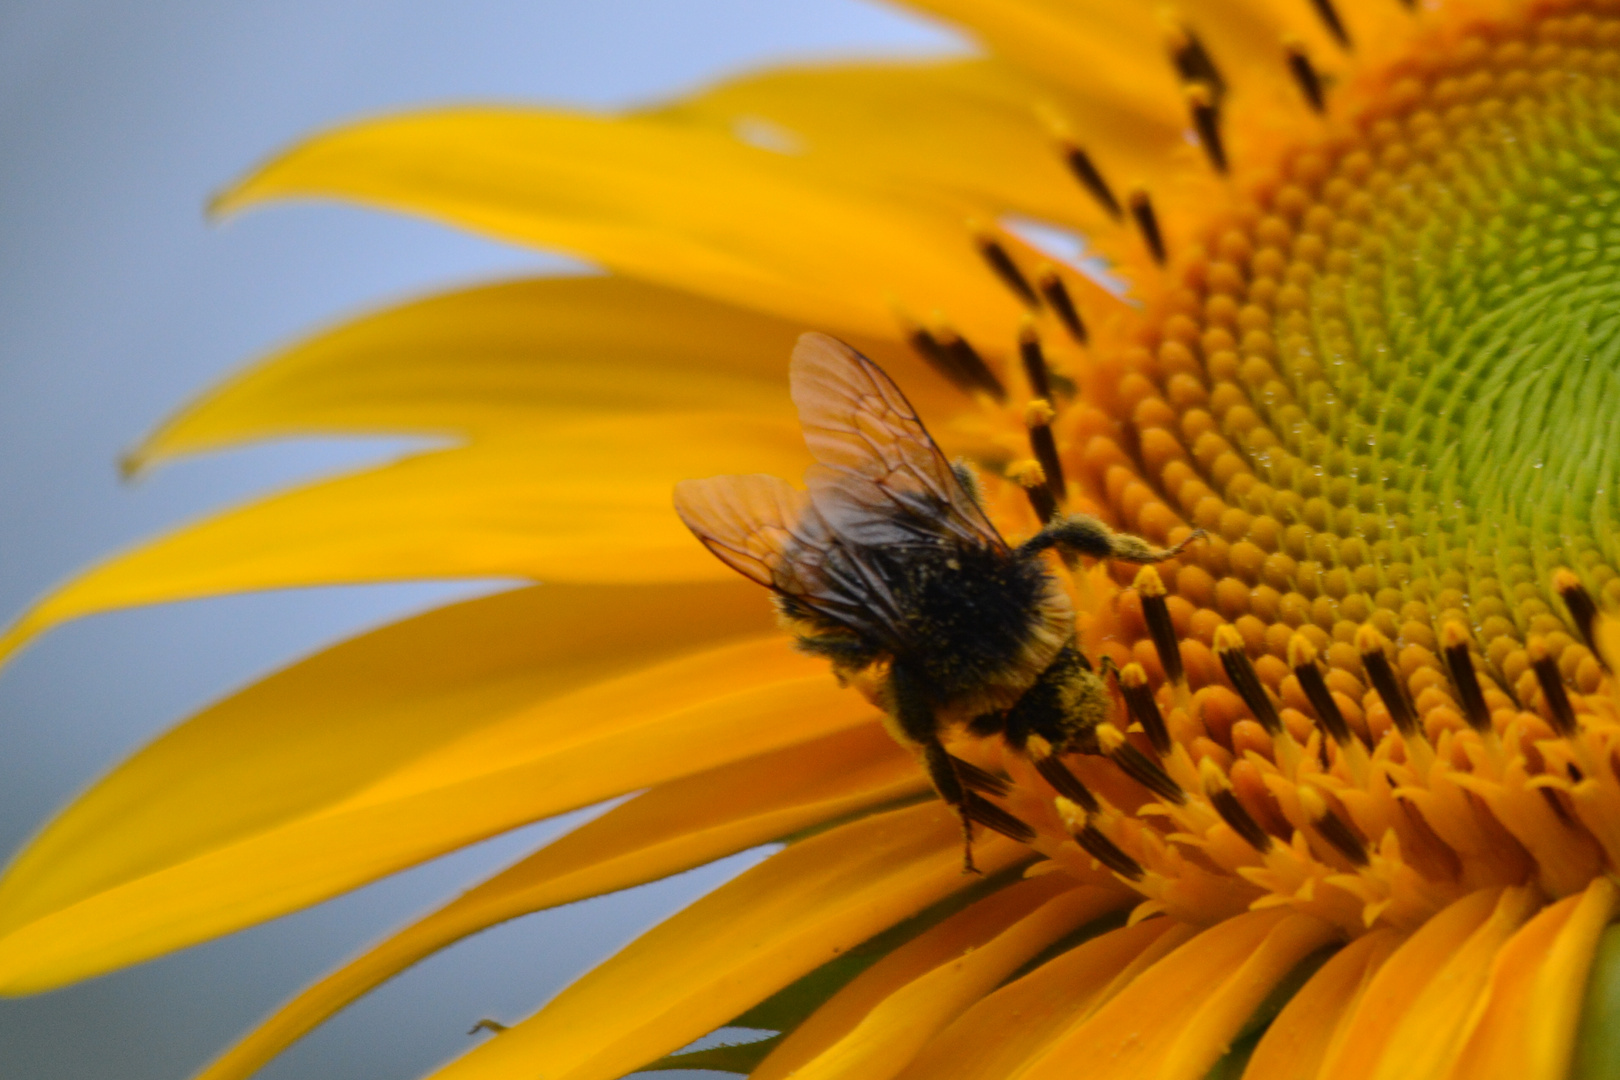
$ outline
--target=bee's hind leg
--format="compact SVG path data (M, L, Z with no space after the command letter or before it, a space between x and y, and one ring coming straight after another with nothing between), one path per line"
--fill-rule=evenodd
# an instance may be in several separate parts
M1096 558L1107 558L1136 563L1151 563L1160 562L1178 555L1188 544L1207 535L1203 529L1196 529L1179 543L1166 548L1159 548L1134 535L1116 532L1099 519L1086 514L1074 514L1055 519L1019 549L1023 552L1036 552L1055 547L1061 554L1078 554Z
M898 664L891 671L888 680L888 694L893 710L893 719L900 735L919 749L931 781L942 799L957 811L961 819L964 842L964 873L978 873L972 854L973 824L981 824L1018 842L1029 843L1036 834L1026 823L974 790L975 777L965 776L956 759L945 748L939 738L937 720L916 679Z

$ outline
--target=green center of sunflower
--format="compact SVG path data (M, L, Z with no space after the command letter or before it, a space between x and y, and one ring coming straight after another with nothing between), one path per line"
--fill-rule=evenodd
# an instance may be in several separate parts
M1448 54L1448 68L1394 80L1387 96L1401 105L1326 148L1296 154L1283 181L1188 262L1151 361L1164 402L1138 402L1137 425L1169 427L1195 461L1142 440L1143 456L1171 504L1219 538L1196 557L1213 579L1183 582L1177 591L1233 620L1250 613L1269 625L1313 626L1345 643L1365 620L1399 642L1436 650L1438 628L1453 621L1470 628L1494 676L1510 691L1528 674L1522 642L1541 634L1566 675L1590 692L1600 669L1569 633L1549 584L1557 567L1571 566L1591 590L1620 601L1614 538L1616 475L1620 470L1620 285L1616 279L1620 192L1612 178L1619 151L1620 22L1585 17L1541 20L1527 39L1470 39Z

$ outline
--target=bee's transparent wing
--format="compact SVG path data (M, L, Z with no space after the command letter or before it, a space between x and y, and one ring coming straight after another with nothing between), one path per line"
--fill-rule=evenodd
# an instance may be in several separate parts
M682 481L675 486L674 503L678 515L699 540L722 561L755 582L796 599L830 619L874 640L892 640L898 619L897 605L884 579L851 553L820 515L808 495L775 476L755 474Z
M890 544L949 536L966 543L1006 550L1006 545L971 494L966 491L898 387L872 362L848 346L826 335L811 332L800 337L790 365L791 389L807 445L820 464L805 475L816 507L834 531L856 545Z
M809 495L775 476L756 474L682 480L674 488L674 506L679 517L709 550L738 572L766 587L781 588L781 577L797 544L793 533L810 509Z

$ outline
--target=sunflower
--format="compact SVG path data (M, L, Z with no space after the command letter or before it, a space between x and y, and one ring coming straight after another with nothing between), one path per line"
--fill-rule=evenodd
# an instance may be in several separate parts
M454 444L225 512L87 570L26 613L0 641L7 652L56 623L95 611L254 589L400 579L521 578L543 583L451 606L340 644L217 703L141 751L68 808L16 859L0 886L0 990L41 992L275 917L516 826L628 793L638 793L397 933L294 999L210 1067L208 1080L243 1077L338 1009L422 957L503 920L638 884L774 841L782 850L645 934L521 1023L496 1033L435 1076L611 1080L639 1069L704 1068L772 1079L1558 1077L1620 1074L1620 729L1617 531L1620 375L1620 2L1225 0L1181 7L1085 0L920 0L984 46L976 58L777 69L624 116L470 107L374 120L312 137L222 194L222 214L278 197L336 197L410 212L593 260L606 276L521 281L435 296L314 335L203 396L129 455L129 469L256 439L317 433L427 432ZM994 530L1015 542L1076 513L1180 551L1159 563L1054 559L1080 652L1112 675L1084 749L957 732L948 747L987 806L964 874L961 826L875 707L775 629L766 593L709 557L670 507L676 482L730 472L800 476L809 461L784 384L787 355L804 329L836 334L896 380L945 453L972 464ZM721 1028L756 1037L701 1046Z

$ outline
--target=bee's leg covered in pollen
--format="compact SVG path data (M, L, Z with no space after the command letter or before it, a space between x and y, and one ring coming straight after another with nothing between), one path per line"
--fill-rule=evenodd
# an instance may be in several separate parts
M899 663L891 669L888 680L889 697L894 709L894 719L901 733L919 749L931 781L943 800L957 810L961 818L964 840L964 873L979 873L972 859L973 823L979 823L1021 843L1034 839L1034 831L1027 824L973 790L964 780L955 758L946 750L939 738L938 723L933 708L922 691L920 681Z
M1133 535L1116 532L1099 519L1082 513L1057 518L1021 546L1020 553L1034 553L1053 548L1064 554L1078 554L1100 559L1107 558L1136 563L1154 563L1174 557L1192 541L1205 535L1203 529L1197 529L1178 543L1167 548L1158 548Z

